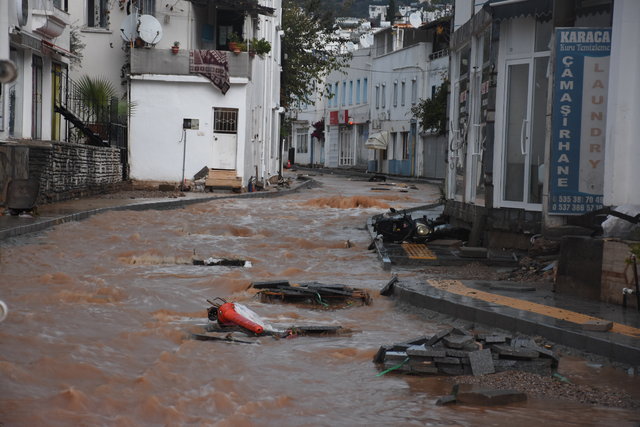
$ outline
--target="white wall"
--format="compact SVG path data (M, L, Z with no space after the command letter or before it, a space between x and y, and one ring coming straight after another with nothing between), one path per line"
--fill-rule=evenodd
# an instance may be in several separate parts
M640 204L640 154L640 146L638 139L640 132L640 81L638 77L640 70L640 51L637 44L640 39L640 3L635 0L615 0L614 5L612 31L612 48L611 52L607 116L605 159L604 206L617 206L627 204Z

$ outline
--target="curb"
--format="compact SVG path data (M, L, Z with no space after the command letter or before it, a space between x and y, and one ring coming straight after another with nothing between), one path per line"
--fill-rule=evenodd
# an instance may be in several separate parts
M293 188L272 192L258 192L216 196L188 199L178 199L163 201L144 202L135 204L107 207L85 211L81 211L71 214L49 219L44 219L33 223L0 230L0 241L6 239L40 231L68 222L78 221L89 218L90 216L110 211L121 211L132 210L136 211L184 208L185 206L217 200L236 198L264 198L279 197L284 195L296 193L301 190L310 188L314 185L316 181L310 178Z
M640 358L639 340L630 337L608 332L593 332L585 331L570 322L554 319L546 316L515 309L510 307L483 302L479 303L471 298L465 296L453 294L434 288L426 284L421 284L424 288L419 291L410 287L406 283L398 282L395 286L393 296L405 303L434 311L457 318L479 323L488 326L528 335L540 335L551 341L561 345L603 356L615 361L636 366Z

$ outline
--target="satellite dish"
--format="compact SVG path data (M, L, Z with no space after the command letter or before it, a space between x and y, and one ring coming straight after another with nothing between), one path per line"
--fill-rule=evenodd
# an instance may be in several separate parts
M29 9L29 0L15 0L16 9L18 22L20 26L24 26L27 24Z
M10 83L17 79L18 71L16 66L14 62L10 60L0 60L0 83Z
M157 44L161 40L162 36L162 29L161 25L158 20L154 17L150 15L141 15L138 20L138 24L137 28L140 38L147 43L153 45Z
M120 34L123 39L128 42L135 40L137 33L138 20L136 14L131 14L126 17L123 21L120 27Z
M421 12L413 12L409 17L409 21L412 27L417 28L421 27L422 22Z

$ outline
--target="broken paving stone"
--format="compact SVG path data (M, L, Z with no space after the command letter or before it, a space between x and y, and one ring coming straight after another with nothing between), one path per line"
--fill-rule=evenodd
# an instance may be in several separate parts
M527 401L527 396L525 393L514 390L499 390L483 389L481 390L462 392L458 392L456 399L459 403L474 405L503 405L513 403Z
M581 325L583 330L589 331L602 332L606 332L610 330L613 326L613 322L605 320L591 320L586 322Z
M409 347L406 351L407 355L411 356L426 357L445 357L447 352L443 349L435 349L422 345L420 346L415 346Z
M510 346L502 345L495 345L494 348L500 356L528 359L539 358L539 352L535 350L524 347L520 347L516 348Z
M459 365L463 362L461 362L461 358L455 357L437 357L433 359L436 363L441 364L455 365Z
M537 345L534 340L530 339L532 338L519 336L514 338L513 338L510 343L511 348L512 347L518 348L520 347L533 348L537 347Z
M450 348L457 349L461 349L470 344L474 343L474 338L469 335L449 335L445 337L444 336L443 340L446 346Z
M442 406L450 404L456 403L456 396L454 395L446 395L448 396L443 396L439 398L436 402L437 407L438 406Z
M447 356L462 358L467 358L469 353L469 352L463 350L447 349L445 351Z
M449 329L442 330L437 333L427 340L426 343L427 346L432 346L439 342L441 339L450 334L453 330L453 328Z
M479 334L478 339L481 340L485 341L485 343L489 344L504 343L508 340L506 335L488 335L480 336Z
M385 355L385 360L384 358L385 363L388 362L393 362L398 363L403 361L407 358L407 354L405 352L393 351L387 351Z
M482 375L495 373L494 361L492 357L491 350L485 349L469 353L469 359L472 372L474 376L478 376Z

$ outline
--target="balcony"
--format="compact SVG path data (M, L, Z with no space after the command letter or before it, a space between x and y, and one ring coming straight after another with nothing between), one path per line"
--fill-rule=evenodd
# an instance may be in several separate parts
M131 50L131 75L150 74L175 75L190 75L189 70L189 51L182 49L176 54L173 54L170 49L148 48L135 48ZM251 79L251 56L246 52L235 53L229 52L227 54L230 78L246 78Z
M70 15L59 8L49 5L47 10L41 9L32 9L32 29L33 31L51 39L55 38L61 35L70 22Z

